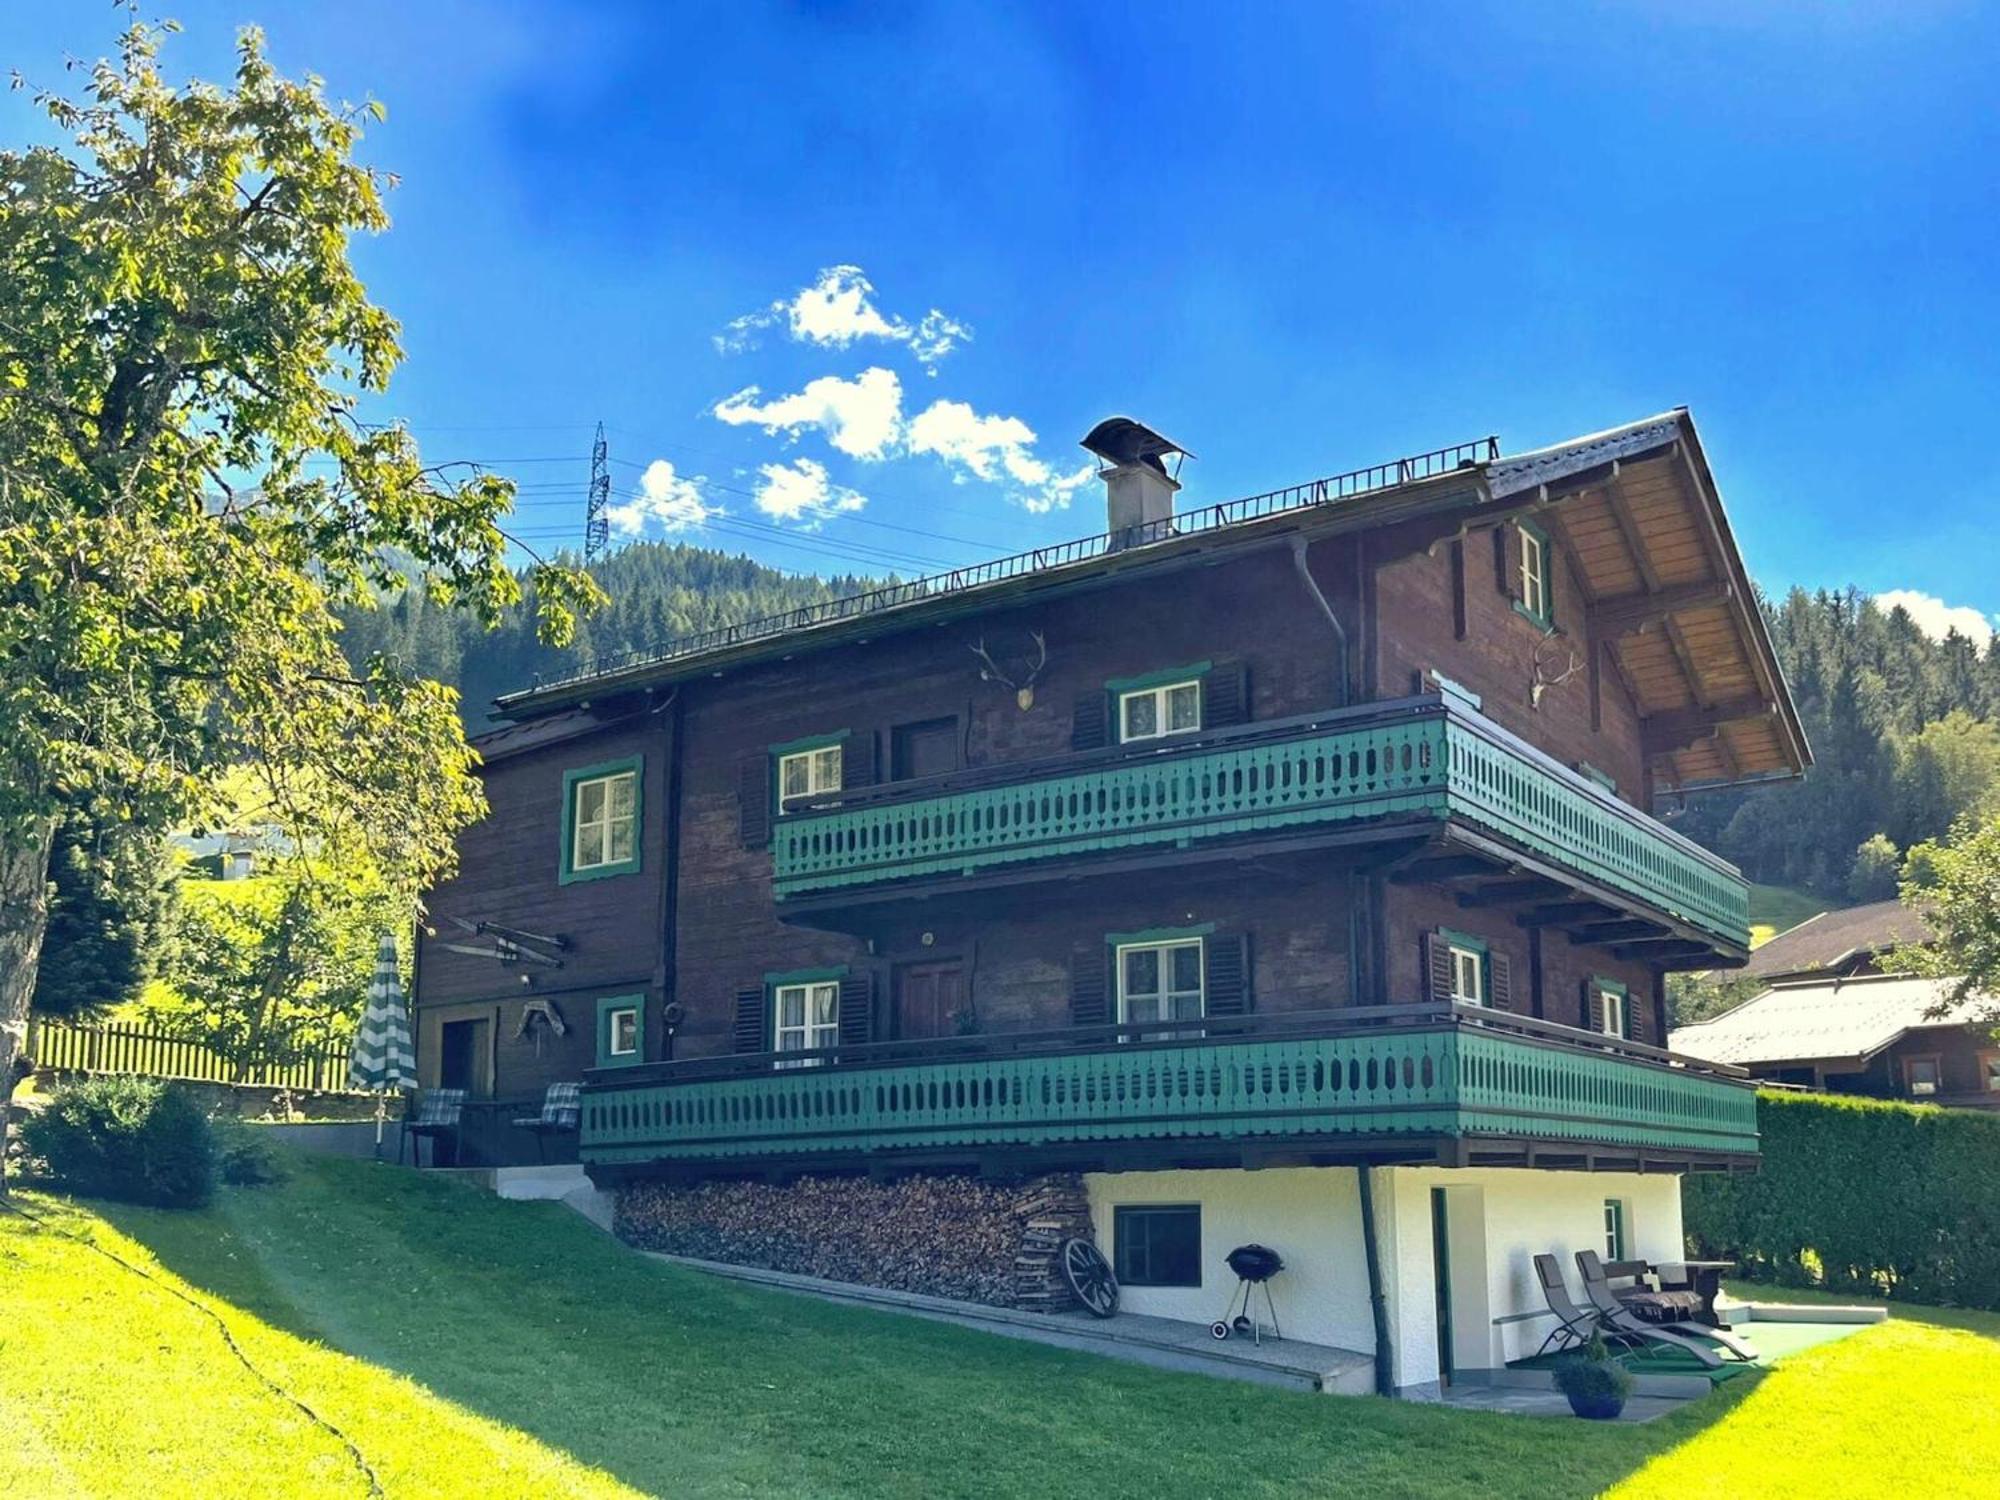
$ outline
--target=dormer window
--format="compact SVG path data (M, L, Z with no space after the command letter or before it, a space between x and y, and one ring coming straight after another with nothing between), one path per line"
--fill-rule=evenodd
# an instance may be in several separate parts
M1551 621L1551 552L1549 538L1537 528L1522 522L1518 527L1520 539L1520 569L1519 590L1521 606L1526 613L1544 625Z
M1188 680L1125 691L1119 694L1120 741L1126 743L1160 738L1200 730L1202 720L1202 685L1199 677Z

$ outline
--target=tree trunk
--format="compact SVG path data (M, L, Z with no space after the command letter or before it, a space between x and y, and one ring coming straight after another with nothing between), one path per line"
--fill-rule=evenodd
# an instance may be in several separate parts
M5 1166L10 1101L23 1072L27 1024L49 912L48 873L54 824L50 819L26 838L0 840L0 1197L7 1193Z

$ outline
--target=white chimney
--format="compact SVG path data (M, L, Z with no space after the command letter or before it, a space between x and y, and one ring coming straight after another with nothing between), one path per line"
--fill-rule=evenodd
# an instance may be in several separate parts
M1106 484L1109 549L1113 551L1157 541L1173 534L1174 496L1182 488L1176 476L1169 474L1163 461L1168 454L1183 458L1193 456L1177 444L1130 418L1114 417L1098 423L1081 443L1104 463L1100 473Z

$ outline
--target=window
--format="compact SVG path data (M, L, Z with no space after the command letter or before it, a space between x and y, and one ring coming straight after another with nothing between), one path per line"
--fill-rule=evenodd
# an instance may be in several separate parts
M794 799L824 796L839 792L842 787L843 750L839 742L786 754L779 757L777 771L781 810Z
M643 996L623 995L601 999L597 1003L597 1067L613 1067L633 1064L643 1061Z
M1983 1051L1978 1054L1977 1063L1977 1071L1982 1091L1993 1093L2000 1093L2000 1051Z
M804 1051L835 1046L838 1041L839 985L836 980L777 985L773 991L774 1025L774 1050L779 1052ZM824 1060L815 1057L777 1063L780 1068L812 1066Z
M1518 528L1520 540L1520 601L1524 610L1536 620L1546 624L1551 618L1550 547L1547 537L1537 529L1522 523Z
M564 841L561 881L566 882L633 873L640 868L641 798L640 761L636 759L570 771L565 774Z
M1204 1013L1204 958L1201 938L1123 945L1117 948L1119 1022L1142 1023L1200 1018Z
M1600 982L1597 987L1602 1019L1601 1031L1606 1035L1621 1038L1629 1038L1628 992L1622 987L1616 987Z
M1623 1200L1607 1199L1604 1204L1605 1258L1607 1262L1615 1263L1628 1260L1625 1206Z
M1201 726L1201 680L1195 679L1120 692L1119 699L1120 742L1142 741L1198 730Z
M1914 1096L1932 1096L1940 1092L1941 1072L1939 1055L1909 1056L1904 1061L1905 1076L1908 1093Z
M1124 1286L1201 1287L1201 1218L1199 1205L1117 1205L1113 1211L1114 1272Z
M1449 946L1451 973L1451 996L1453 1000L1482 1005L1486 999L1485 977L1486 955L1482 950L1453 941Z

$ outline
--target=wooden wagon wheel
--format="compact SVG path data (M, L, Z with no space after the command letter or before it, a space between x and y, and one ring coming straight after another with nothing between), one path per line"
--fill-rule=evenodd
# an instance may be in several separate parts
M1087 1311L1098 1318L1109 1318L1116 1312L1119 1298L1119 1287L1112 1269L1092 1242L1078 1237L1063 1240L1060 1251L1060 1261L1066 1282Z

